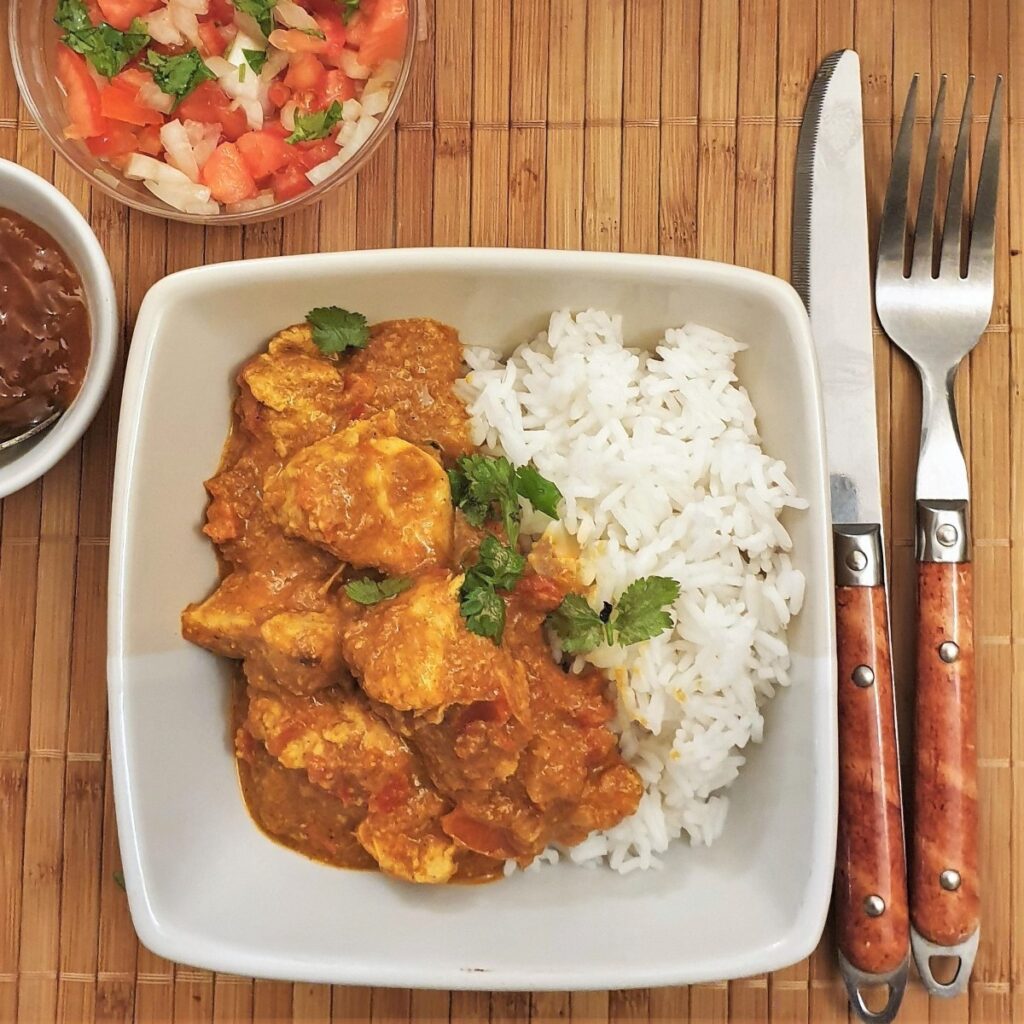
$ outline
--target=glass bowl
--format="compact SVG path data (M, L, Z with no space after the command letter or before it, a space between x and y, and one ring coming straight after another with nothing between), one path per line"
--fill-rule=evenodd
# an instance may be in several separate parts
M158 199L139 182L125 179L113 168L93 155L82 141L65 138L64 130L66 124L64 95L55 75L55 53L61 34L53 19L57 0L12 0L9 13L9 37L13 64L21 94L31 115L53 147L96 188L131 207L156 216L189 223L216 226L248 224L281 216L317 202L328 192L356 175L392 128L408 79L417 39L419 4L413 0L408 3L408 33L405 53L387 108L380 117L378 126L355 155L330 177L299 196L255 211L201 215L180 212Z

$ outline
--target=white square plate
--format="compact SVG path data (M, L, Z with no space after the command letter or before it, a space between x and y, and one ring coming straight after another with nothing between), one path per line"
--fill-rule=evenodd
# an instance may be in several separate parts
M132 916L143 944L163 956L201 967L247 975L322 982L464 989L604 989L725 979L780 968L809 955L823 928L833 872L837 763L832 580L821 402L807 317L794 291L778 279L724 265L666 257L505 250L435 249L312 255L212 266L173 275L151 289L140 312L126 376L117 458L110 586L109 691L114 779L121 846ZM623 314L629 342L651 346L665 328L694 320L747 342L740 374L755 403L766 449L784 460L810 510L788 515L796 565L807 575L806 605L791 631L792 685L767 711L766 736L733 789L725 835L709 850L678 844L660 871L622 875L561 865L486 886L420 887L316 864L266 838L249 819L239 792L227 723L228 663L186 643L179 633L179 611L208 592L216 581L215 552L200 532L205 502L202 481L214 471L228 429L236 369L279 329L327 303L360 310L373 320L426 315L456 326L465 342L507 351L545 326L551 310L594 306Z

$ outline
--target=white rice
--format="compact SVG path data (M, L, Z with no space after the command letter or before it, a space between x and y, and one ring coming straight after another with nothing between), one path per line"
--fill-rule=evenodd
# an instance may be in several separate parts
M693 323L667 332L651 356L624 346L621 317L592 309L574 316L566 310L552 314L549 329L502 361L487 349L467 349L470 374L458 386L470 412L475 443L520 465L531 462L564 493L560 525L537 513L524 513L523 535L534 541L546 531L567 531L580 546L580 572L594 606L615 601L632 580L654 574L675 578L681 585L673 629L650 641L625 648L604 646L585 657L615 679L621 751L641 776L646 788L637 812L609 831L594 834L561 856L588 867L603 862L621 873L661 866L658 856L685 832L693 843L710 844L723 830L729 803L724 792L737 777L748 742L763 739L763 705L790 680L786 628L802 603L805 579L790 561L791 539L780 518L786 508L805 508L781 462L761 450L751 400L736 378L734 358L744 345ZM558 851L548 850L538 861L558 860Z

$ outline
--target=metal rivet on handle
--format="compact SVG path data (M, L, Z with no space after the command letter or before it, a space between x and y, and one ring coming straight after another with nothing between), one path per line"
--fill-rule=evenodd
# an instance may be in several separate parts
M951 641L947 641L940 644L938 650L940 659L947 664L952 663L957 660L960 650L957 644Z
M941 887L945 890L952 892L958 890L961 884L961 876L955 869L945 869L940 874L939 879Z
M949 523L946 523L939 526L936 532L937 539L942 546L947 547L951 547L958 542L958 532L955 526Z
M852 679L855 684L860 687L865 688L872 685L875 680L875 674L869 666L865 665L859 665L852 671Z
M885 902L877 893L867 896L864 902L864 911L871 917L878 917L882 915L886 908Z
M848 554L846 560L847 567L853 571L860 572L866 568L867 564L867 556L863 551L855 549Z

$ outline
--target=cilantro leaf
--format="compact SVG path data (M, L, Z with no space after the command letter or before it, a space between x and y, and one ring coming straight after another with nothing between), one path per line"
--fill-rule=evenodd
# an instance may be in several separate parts
M115 870L112 874L113 881L123 890L126 890L126 884L123 872L119 870Z
M55 22L65 31L61 41L74 51L86 57L98 73L107 78L115 77L146 45L150 39L145 24L139 19L135 19L127 32L121 31L106 23L93 25L83 0L58 0Z
M294 131L285 139L289 143L296 143L324 139L342 118L342 105L336 99L325 109L307 114L296 113L294 117Z
M557 609L548 615L546 622L560 638L562 649L568 653L577 653L590 651L600 646L606 639L605 630L606 626L598 612L594 611L583 596L571 592L563 600Z
M466 586L471 582L468 575L467 580L460 593L460 611L466 622L467 629L475 634L492 639L496 644L500 642L504 630L506 613L504 601L492 587L486 585Z
M462 456L457 462L454 470L449 471L449 479L452 484L453 503L460 509L473 526L482 526L496 506L509 543L514 546L518 539L519 531L520 510L516 488L515 471L508 459L483 455Z
M547 617L547 623L559 637L564 651L571 653L588 652L604 643L625 646L650 639L673 626L674 618L664 607L675 602L681 590L677 581L666 577L652 576L639 579L630 584L622 594L614 611L607 605L602 613L595 612L583 597L577 594L568 594L557 609Z
M255 50L243 49L242 52L246 62L256 75L260 74L268 58L267 52L263 50Z
M350 581L344 588L347 595L354 601L363 605L374 605L382 601L396 596L408 590L412 585L412 581L405 577L394 577L377 581L367 578Z
M560 490L554 483L544 477L531 464L516 469L516 487L517 493L528 501L537 510L552 519L557 519L557 506L562 497Z
M269 37L274 28L274 20L273 13L277 0L232 0L234 7L240 12L251 16L257 23L264 36Z
M674 619L664 606L673 604L679 596L680 586L676 580L659 576L651 576L636 580L628 586L619 599L610 624L620 645L626 646L649 639L672 627Z
M312 328L313 340L323 354L337 353L349 348L364 348L369 341L369 329L366 317L361 314L348 311L335 306L313 308L307 315L306 319Z
M216 75L207 67L198 51L194 48L186 53L174 56L166 56L152 49L147 52L143 66L152 72L155 83L165 94L175 97L176 103L180 101L204 81L215 79Z
M488 534L482 541L479 551L479 561L467 572L467 579L471 576L495 588L509 590L513 588L521 577L526 566L526 558L512 548L505 545L492 535Z
M360 0L339 0L342 10L342 16L344 24L348 24L352 18L360 9Z

